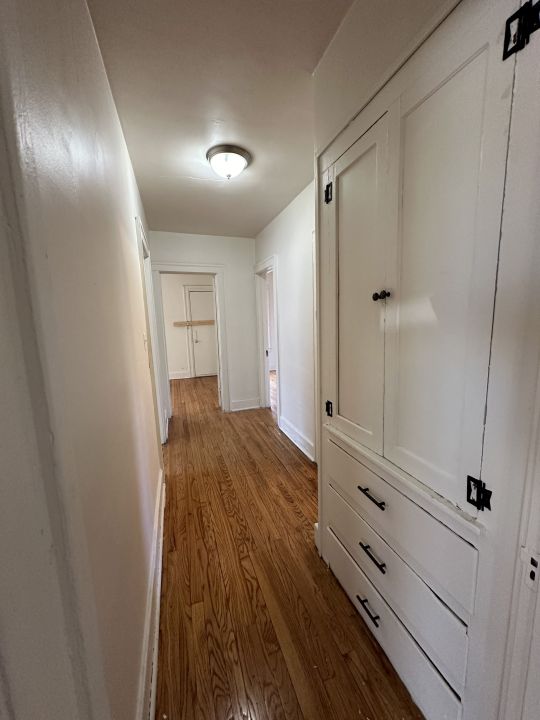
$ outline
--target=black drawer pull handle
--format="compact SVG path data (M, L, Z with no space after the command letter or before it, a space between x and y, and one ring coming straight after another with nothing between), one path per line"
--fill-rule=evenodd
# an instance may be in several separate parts
M386 504L384 501L379 501L374 498L369 492L369 487L362 488L359 484L357 487L359 491L360 491L380 509L383 511L385 510Z
M370 545L365 544L361 542L359 544L362 549L379 570L382 574L386 574L386 564L383 562L379 562L375 556L372 553L370 549Z
M370 619L378 629L379 626L378 620L381 618L377 615L373 615L370 611L367 598L362 599L358 594L356 597L359 602Z

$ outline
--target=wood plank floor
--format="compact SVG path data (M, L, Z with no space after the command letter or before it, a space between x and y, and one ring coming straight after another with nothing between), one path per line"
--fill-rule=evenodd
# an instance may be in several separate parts
M172 382L174 412L165 453L167 479L157 705L157 720L416 720L422 718L395 672L314 547L313 530L317 509L316 469L277 428L269 409L222 414L217 405L216 378L198 378Z

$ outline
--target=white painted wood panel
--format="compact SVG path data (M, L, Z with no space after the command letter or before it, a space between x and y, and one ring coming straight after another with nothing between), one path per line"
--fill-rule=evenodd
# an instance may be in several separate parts
M368 627L382 647L427 720L460 720L462 707L459 700L405 628L333 533L327 530L326 544L328 552L328 560L330 567L342 585ZM378 617L377 628L368 616L367 611ZM367 601L366 605L361 605L360 600Z
M189 319L193 321L214 321L213 325L192 326L189 330L192 346L193 372L195 376L217 375L218 367L217 342L215 320L215 302L213 289L203 290L188 289L189 307Z
M375 142L361 142L364 146L362 154L358 155L355 147L350 151L355 159L351 161L348 154L342 159L343 171L337 166L335 184L338 207L338 400L337 409L338 417L344 418L357 427L363 441L374 450L382 452L382 409L384 342L384 325L380 309L369 302L369 288L377 288L384 283L384 260L377 247L377 147Z
M328 524L366 575L383 596L454 689L461 695L464 686L467 654L467 626L453 614L421 579L363 519L341 497L336 491L330 489L327 496Z
M388 483L414 503L420 506L435 519L441 522L470 544L477 547L481 536L484 532L484 527L477 517L473 517L465 511L455 507L451 502L432 491L425 485L390 461L376 454L333 428L325 427L325 437L333 442L344 451Z
M372 293L384 289L386 280L385 253L391 238L388 208L392 201L388 160L388 121L386 115L366 132L336 163L333 178L333 200L326 209L334 225L332 235L336 256L335 277L328 277L329 297L334 296L335 354L331 371L333 387L329 397L334 403L334 416L331 422L343 432L381 455L383 447L384 339L385 303L372 301Z
M326 481L343 495L359 513L464 621L468 622L474 608L477 562L477 550L398 491L332 442L326 441ZM384 502L384 511L358 488L368 489L369 496L380 502Z
M489 79L488 48L483 48L465 60L458 54L425 75L401 96L401 206L394 302L388 303L384 456L456 504L465 504L466 475L479 476L480 472L499 231L504 177L505 142L493 143L493 135L504 138L508 131L510 97L494 96L498 89Z

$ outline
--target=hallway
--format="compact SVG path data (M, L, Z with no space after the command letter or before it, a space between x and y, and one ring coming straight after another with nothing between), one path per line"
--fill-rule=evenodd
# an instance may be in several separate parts
M421 718L403 685L346 596L318 556L313 541L313 526L317 516L316 469L276 427L270 409L224 414L218 409L215 377L172 381L174 411L165 456L167 479L159 657L157 718L172 720L198 718L206 720L275 720L282 718L318 720L405 720Z

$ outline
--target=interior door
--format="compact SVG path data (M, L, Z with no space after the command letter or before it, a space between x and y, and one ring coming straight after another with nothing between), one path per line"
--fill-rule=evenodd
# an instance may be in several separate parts
M214 291L210 288L206 290L188 289L188 311L191 324L190 331L192 350L193 372L194 376L216 375L218 371L217 344L216 337Z
M450 50L425 54L421 76L399 97L400 169L400 201L398 241L389 284L394 294L387 304L385 383L385 423L384 456L443 496L473 512L474 508L466 503L466 476L480 477L491 336L513 78L513 62L502 62L501 32L512 3L499 2L499 12L490 12L489 3L477 26L462 27Z
M388 157L388 120L386 114L358 140L335 164L333 170L333 202L327 206L329 213L333 213L330 236L335 243L336 266L334 276L329 282L336 285L324 294L329 298L334 298L335 338L322 338L335 346L335 360L331 370L330 395L333 401L333 414L328 423L379 454L383 451L384 332L386 308L385 299L374 299L374 293L379 293L386 288L386 262L387 246L392 237L391 206L397 201L392 197Z

